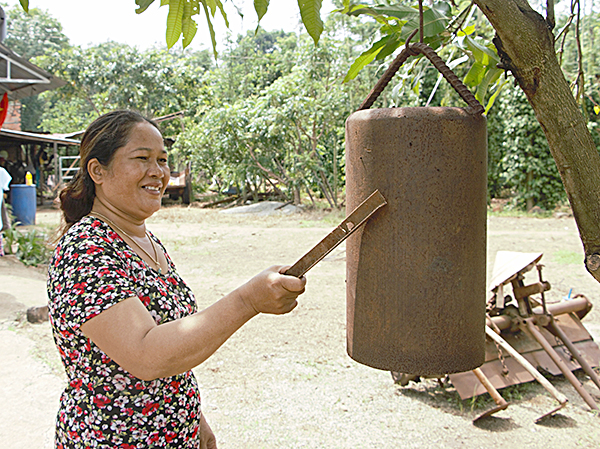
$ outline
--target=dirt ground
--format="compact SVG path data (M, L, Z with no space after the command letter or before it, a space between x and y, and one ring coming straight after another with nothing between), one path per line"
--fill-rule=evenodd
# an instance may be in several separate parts
M524 448L597 448L600 440L600 416L592 412L563 377L549 379L569 400L569 406L541 424L535 424L535 419L554 408L557 403L536 383L500 391L511 404L508 409L475 424L471 421L494 403L487 399L461 401L451 384L441 386L433 379L402 387L393 383L390 373L362 366L347 356L345 345L345 246L341 245L309 272L307 289L295 311L285 316L260 316L253 319L228 341L212 358L194 370L201 387L204 411L222 449L257 448L485 448L506 446ZM182 275L194 290L200 307L207 306L261 270L273 264L291 264L327 234L343 216L310 213L270 216L227 214L204 209L172 206L163 209L149 220L149 228L163 240ZM23 316L28 306L45 304L45 271L24 267L11 257L0 258L0 448L51 448L54 419L65 378L51 336L48 323L28 324ZM543 252L544 275L553 287L547 294L548 301L558 301L570 291L585 294L596 305L583 322L597 342L600 338L600 286L582 268L582 248L573 218L491 217L488 221L488 280L497 250ZM58 222L58 213L48 210L38 212L37 224L47 228ZM600 392L582 372L576 375L600 404Z

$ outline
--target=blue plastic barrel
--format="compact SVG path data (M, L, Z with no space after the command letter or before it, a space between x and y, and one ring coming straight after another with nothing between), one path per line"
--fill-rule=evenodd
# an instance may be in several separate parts
M10 185L12 212L15 217L16 221L23 225L35 225L36 207L36 185L16 184Z

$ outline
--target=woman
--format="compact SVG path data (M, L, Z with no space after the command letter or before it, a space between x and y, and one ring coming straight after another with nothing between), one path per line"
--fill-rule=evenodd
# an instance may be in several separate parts
M305 280L283 275L285 267L270 267L205 310L198 312L192 292L180 277L160 241L146 229L145 220L160 208L161 199L170 177L162 136L155 124L133 111L114 111L95 120L83 136L80 148L80 170L77 177L59 194L65 225L50 264L48 286L50 316L54 337L68 377L68 385L61 397L55 439L57 448L137 448L160 447L183 448L215 448L216 441L200 410L200 398L196 381L190 370L208 358L242 325L259 313L284 314L295 308L297 296L304 291Z

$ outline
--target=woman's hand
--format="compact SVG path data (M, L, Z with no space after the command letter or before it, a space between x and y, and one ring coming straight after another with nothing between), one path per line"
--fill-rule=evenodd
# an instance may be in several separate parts
M238 288L238 292L245 304L257 313L282 314L288 313L297 306L296 298L305 291L306 277L298 278L282 274L290 267L288 266L272 266L257 275L245 284Z
M200 418L199 439L200 437L200 449L217 449L216 437L212 431L205 418L203 413L201 413Z

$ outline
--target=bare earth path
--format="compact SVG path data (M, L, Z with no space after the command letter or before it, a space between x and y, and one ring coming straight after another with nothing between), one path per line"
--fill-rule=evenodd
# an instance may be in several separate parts
M471 420L493 404L475 405L470 401L460 401L451 384L441 388L433 379L402 387L393 384L390 373L369 368L350 360L345 351L345 256L343 244L308 273L308 285L297 309L286 317L259 316L246 325L207 362L194 370L201 386L204 413L216 434L221 449L256 448L484 448L506 446L524 448L597 448L600 444L600 418L587 407L568 383L561 376L550 381L569 398L569 406L543 425L534 424L535 419L555 406L554 400L535 383L513 391L510 408L475 426ZM304 214L270 217L225 214L192 208L166 207L149 221L149 228L163 240L183 277L195 292L200 307L205 307L267 266L292 263L330 231L342 215L328 219ZM64 379L47 323L32 325L22 319L26 307L45 303L44 271L26 268L11 258L0 259L0 448L51 448L54 417ZM543 252L544 276L553 286L547 297L552 302L572 292L588 295L595 307L583 322L596 340L600 342L600 286L583 270L581 244L572 218L553 219L490 217L488 224L488 279L497 250ZM51 210L38 213L38 224L58 223L58 214ZM599 403L600 392L584 375L577 373L587 389Z

